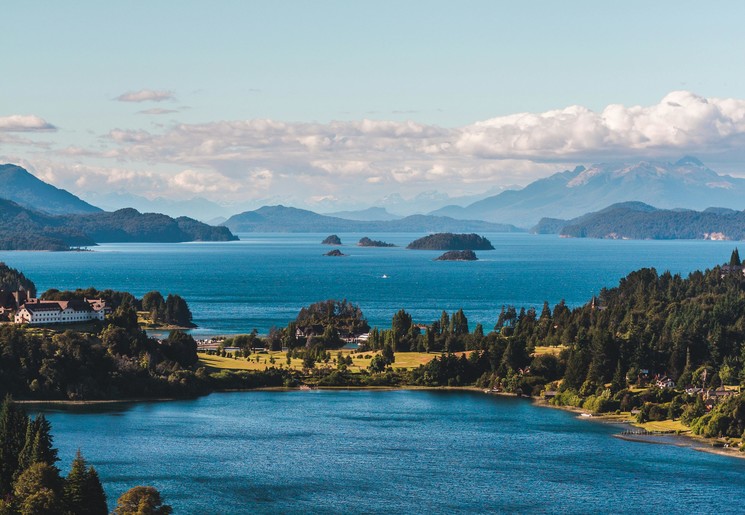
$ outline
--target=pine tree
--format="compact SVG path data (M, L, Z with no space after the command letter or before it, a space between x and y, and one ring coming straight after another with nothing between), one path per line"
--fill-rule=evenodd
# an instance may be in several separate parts
M619 359L617 362L617 366L612 379L610 388L612 393L615 393L625 388L626 383L624 375L622 369L621 362Z
M19 457L25 444L25 439L29 422L24 410L13 402L10 396L7 396L0 407L0 497L4 497L11 492L13 480L19 468Z
M70 472L64 481L64 501L69 511L77 515L105 515L107 511L106 500L98 475L93 467L86 469L86 463L79 449L72 463Z
M735 248L732 253L731 256L730 262L730 266L740 266L742 265L739 254L738 248Z
M106 501L106 496L104 492L102 484L96 470L93 466L90 466L88 470L85 485L85 496L89 510L87 513L91 515L105 515L108 513L108 509Z

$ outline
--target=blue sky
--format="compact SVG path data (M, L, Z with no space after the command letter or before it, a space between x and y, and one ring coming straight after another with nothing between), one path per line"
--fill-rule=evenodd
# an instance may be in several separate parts
M343 207L369 202L396 191L406 196L433 189L463 195L530 181L568 167L608 159L671 158L695 152L718 170L741 175L742 100L745 96L745 2L660 2L414 1L54 2L28 2L5 4L0 38L4 76L0 83L0 160L25 164L37 175L76 193L120 191L177 198L200 196L236 204L286 199L286 203L312 207L320 202ZM665 124L683 128L686 138L660 135ZM607 125L607 106L620 104L625 110L619 115ZM575 112L545 117L578 105L597 116ZM672 112L659 107L673 104L681 108ZM700 111L702 101L717 112ZM631 117L634 135L625 126Z

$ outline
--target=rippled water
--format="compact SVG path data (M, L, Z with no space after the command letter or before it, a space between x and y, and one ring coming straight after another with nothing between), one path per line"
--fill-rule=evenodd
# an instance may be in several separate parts
M165 244L112 244L99 246L92 253L0 252L0 260L27 273L42 291L49 288L65 289L90 286L130 291L139 296L153 289L182 295L188 301L199 327L197 334L243 333L255 328L265 334L272 325L284 328L302 307L319 300L344 298L359 304L372 325L388 326L393 314L402 307L414 315L415 320L426 323L438 318L442 310L454 311L462 307L473 325L480 321L488 331L494 325L502 304L540 307L545 299L553 305L563 299L571 306L582 305L602 288L615 286L620 278L639 268L647 266L684 274L728 261L735 243L703 241L622 241L575 239L519 234L487 234L497 250L478 253L480 262L434 262L440 252L405 250L405 245L422 234L367 234L373 238L396 243L398 248L361 248L354 245L363 234L340 234L346 258L323 257L330 248L320 244L325 234L249 234L240 242Z
M538 407L525 400L489 396L480 392L416 391L310 391L222 393L187 401L159 402L48 412L65 469L79 446L100 473L111 505L123 491L138 484L154 484L178 513L213 514L264 513L742 513L742 497L745 492L745 460L714 455L669 445L653 445L612 438L620 427L583 420L568 412Z

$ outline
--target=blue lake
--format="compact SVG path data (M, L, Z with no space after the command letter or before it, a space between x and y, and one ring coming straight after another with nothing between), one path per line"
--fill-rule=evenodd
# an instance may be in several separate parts
M479 321L488 331L495 323L502 304L540 307L545 299L553 306L563 298L571 307L583 304L602 288L615 286L620 278L643 266L685 274L728 261L735 242L689 241L623 241L576 239L520 234L486 234L497 250L477 252L480 262L437 262L439 252L406 250L404 246L422 234L366 234L371 237L395 243L398 248L361 248L354 245L364 234L340 234L346 257L323 257L330 248L320 244L326 234L248 234L239 242L219 243L149 244L110 244L96 247L94 252L64 253L24 252L0 252L0 261L19 269L36 282L41 291L51 288L66 289L89 286L129 291L138 296L152 290L181 294L189 303L199 328L195 333L204 335L248 332L254 328L265 334L271 326L283 327L296 316L300 308L318 300L345 298L359 305L372 325L389 326L393 314L402 307L411 313L416 321L427 323L438 318L442 310L454 311L462 307L473 327Z
M647 513L742 513L742 498L745 493L745 460L709 454L671 445L655 445L625 441L613 437L620 427L579 419L574 414L532 405L529 401L468 392L420 391L310 391L222 393L187 401L159 402L45 411L51 420L65 473L78 446L102 476L111 507L118 496L132 486L147 484L156 486L178 513L213 514L271 513Z

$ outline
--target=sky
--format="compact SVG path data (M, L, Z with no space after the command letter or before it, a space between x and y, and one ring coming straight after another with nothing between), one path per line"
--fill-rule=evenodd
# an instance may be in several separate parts
M530 182L579 164L649 159L672 160L693 154L719 172L745 177L745 30L745 3L668 1L387 1L190 1L66 2L30 0L3 5L0 38L0 162L18 163L44 180L88 199L114 192L173 199L200 197L236 207L279 203L322 210L365 208L394 193L406 198L435 191L452 197L483 194Z

